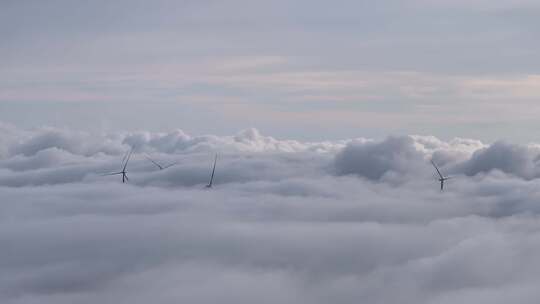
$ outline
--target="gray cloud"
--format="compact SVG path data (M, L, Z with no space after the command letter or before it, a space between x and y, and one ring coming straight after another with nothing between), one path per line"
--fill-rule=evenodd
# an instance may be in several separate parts
M489 147L476 151L472 156L470 160L463 164L463 172L468 175L474 175L483 172L488 172L495 169L508 173L514 174L523 178L530 179L538 176L539 171L538 164L539 152L538 148L534 148L518 145L514 145L503 142L497 142Z
M372 180L378 180L384 177L388 173L405 173L410 172L419 167L423 162L423 154L414 148L414 140L410 137L391 137L381 142L370 142L352 143L346 146L336 157L335 164L338 174L349 174L354 173Z

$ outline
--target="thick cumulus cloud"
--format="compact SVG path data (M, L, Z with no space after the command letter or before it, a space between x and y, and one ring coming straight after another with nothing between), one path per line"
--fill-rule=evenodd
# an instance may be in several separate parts
M168 133L136 132L98 135L48 128L28 131L0 124L0 244L0 303L49 303L363 303L536 303L540 295L537 287L540 280L540 190L538 145L517 145L501 142L487 144L468 139L441 140L430 136L391 137L381 140L360 139L309 143L271 138L252 128L232 136L191 136L179 130ZM122 184L118 176L99 176L120 169L122 156L131 147L135 151L128 167L129 184ZM429 161L432 157L445 173L455 175L441 194ZM215 151L219 153L214 188L206 189ZM178 163L163 171L144 158L146 154L161 163Z
M523 178L529 179L538 177L540 173L538 163L540 160L540 156L538 147L532 146L519 146L513 145L503 142L497 142L489 147L477 151L472 155L471 159L464 163L462 169L464 173L470 176L475 175L481 172L488 172L495 169L502 171L506 173L514 174Z
M350 174L354 173L372 180L379 180L391 173L397 173L401 174L413 171L421 166L423 162L423 154L415 148L413 139L410 137L391 137L381 142L375 142L355 141L347 145L341 152L337 154L335 161L335 166L338 174Z

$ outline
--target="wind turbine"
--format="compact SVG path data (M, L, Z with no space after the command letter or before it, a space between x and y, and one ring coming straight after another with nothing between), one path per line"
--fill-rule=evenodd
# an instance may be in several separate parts
M206 185L206 188L211 188L213 184L213 181L215 173L216 166L217 160L217 155L218 157L217 153L216 153L213 166L211 177L208 185Z
M149 156L145 155L146 158L155 165L160 169L158 170L163 170L173 166L177 164L177 162L172 163L164 166L151 159Z
M122 174L122 183L124 183L129 180L127 176L126 168L132 154L133 150L128 151L126 154L123 158L122 163L123 164L122 171L105 174L102 176L118 175Z
M440 190L443 191L444 189L444 182L453 177L447 177L443 176L443 175L440 171L438 167L432 159L431 162L431 163L436 170L439 176L439 179L438 179L440 183Z

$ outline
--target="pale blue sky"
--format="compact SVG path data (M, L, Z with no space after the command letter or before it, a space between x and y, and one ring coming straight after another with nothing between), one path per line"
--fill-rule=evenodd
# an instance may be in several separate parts
M60 0L46 1L2 0L0 7L0 121L26 127L49 125L92 130L142 129L165 130L180 128L194 134L206 133L227 134L248 127L257 127L264 133L281 137L307 139L343 138L359 136L380 137L391 134L427 134L447 138L457 136L492 140L501 138L517 141L536 141L540 110L540 4L536 1L518 0L437 1L433 0L387 1L75 1Z

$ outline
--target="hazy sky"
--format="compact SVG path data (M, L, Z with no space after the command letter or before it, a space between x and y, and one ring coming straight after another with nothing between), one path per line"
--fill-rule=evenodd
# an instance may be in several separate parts
M540 59L540 4L536 1L503 0L453 1L418 0L406 1L252 1L39 1L1 0L0 9L0 120L24 127L48 125L98 131L146 129L160 131L180 128L194 134L227 134L252 126L278 137L307 139L342 138L361 136L380 137L390 134L428 134L448 138L459 136L491 140L505 138L514 141L533 141L538 139L534 130L540 127Z

